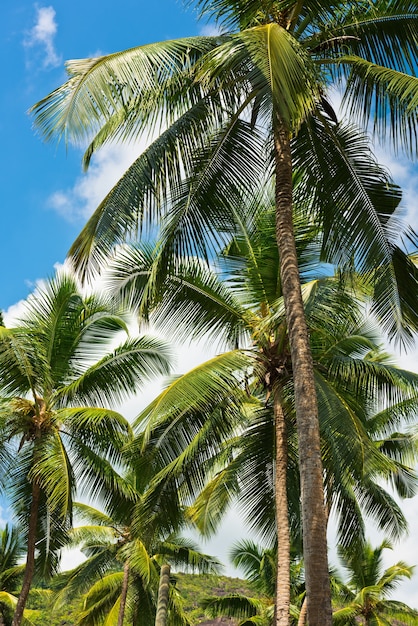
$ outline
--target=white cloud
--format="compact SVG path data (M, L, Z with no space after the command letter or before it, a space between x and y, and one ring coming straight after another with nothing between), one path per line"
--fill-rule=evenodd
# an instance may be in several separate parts
M405 156L401 154L396 155L391 151L390 146L384 146L377 144L375 147L375 153L379 162L386 166L393 178L394 182L400 186L402 190L402 199L401 206L404 211L404 217L407 223L418 231L418 205L417 201L418 195L418 187L417 166Z
M43 57L43 65L45 68L50 67L57 67L62 63L62 59L57 53L55 47L55 37L57 33L57 23L55 19L56 13L55 9L51 6L43 7L36 6L36 16L35 23L31 30L27 33L24 43L26 47L42 49Z
M16 303L10 306L7 310L3 312L4 323L6 327L12 327L19 318L21 318L26 306L26 300L21 300Z
M67 220L72 222L87 219L93 213L105 196L134 161L146 147L149 142L144 140L134 144L113 144L102 148L95 154L88 170L85 174L78 177L72 187L64 190L56 190L48 199L46 204Z
M211 24L206 24L200 29L200 33L198 33L202 36L210 37L217 36L223 33L219 25Z
M9 510L4 508L5 507L0 506L0 529L5 529L3 528L7 525L6 524L11 522L11 515Z

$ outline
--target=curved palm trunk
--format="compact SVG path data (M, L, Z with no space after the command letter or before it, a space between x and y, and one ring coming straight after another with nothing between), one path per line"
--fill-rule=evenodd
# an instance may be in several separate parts
M117 626L123 626L126 604L128 588L129 580L129 563L125 561L124 568L124 572L122 585L120 605L118 616Z
M20 626L23 618L23 615L30 589L35 569L36 528L37 529L40 495L40 486L34 481L32 488L32 497L29 520L28 538L27 557L22 587L17 603L11 626Z
M278 546L277 547L277 569L275 611L275 626L289 626L290 622L290 537L287 494L287 443L286 424L280 400L275 396L274 401L275 431L276 450L275 461L275 502Z
M280 273L288 328L295 392L295 403L298 437L299 465L301 488L302 526L308 612L308 621L310 626L332 626L332 614L327 552L326 526L318 414L312 359L302 299L293 226L292 207L292 167L289 131L279 122L276 126L274 134L276 187L275 195L276 205L276 234L280 260Z
M156 617L155 626L166 626L167 622L168 607L169 593L170 571L170 564L163 564L161 568L160 577L160 581L158 593L157 610Z

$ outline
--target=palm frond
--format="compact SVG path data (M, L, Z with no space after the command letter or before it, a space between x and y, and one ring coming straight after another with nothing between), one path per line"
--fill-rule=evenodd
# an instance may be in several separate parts
M372 118L375 132L382 138L386 137L388 128L394 145L397 149L401 147L412 155L416 155L417 135L416 131L418 103L418 78L393 69L378 65L355 55L340 57L340 62L348 64L352 70L348 77L343 102L349 107L349 111L353 118L360 120L363 124Z

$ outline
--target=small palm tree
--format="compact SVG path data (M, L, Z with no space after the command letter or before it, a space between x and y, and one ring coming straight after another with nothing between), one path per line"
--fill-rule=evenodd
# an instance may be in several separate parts
M257 593L257 597L251 597L235 594L205 598L202 602L202 606L211 617L221 616L237 618L239 626L270 626L273 622L274 610L275 584L277 572L277 550L264 548L250 540L244 540L234 545L230 554L232 563L243 570L245 576L252 584ZM296 574L299 568L295 561L292 574ZM296 583L297 576L292 576L292 582Z
M359 623L368 626L380 625L389 626L396 623L414 626L418 625L418 611L413 609L401 602L389 599L390 596L403 579L411 578L414 568L401 561L384 570L382 554L384 549L392 549L392 545L386 539L381 545L375 548L368 542L355 551L339 547L339 556L349 576L344 594L347 606L337 610L333 613L334 624L340 626L353 626Z
M11 451L7 468L8 486L21 529L27 540L27 557L22 586L12 625L19 626L35 571L36 559L44 577L50 574L57 568L59 550L65 543L72 516L72 503L76 486L84 492L105 495L112 485L111 463L121 463L121 449L131 435L130 426L120 414L105 407L107 403L117 403L135 391L140 381L150 376L168 372L168 349L159 341L145 337L127 339L112 351L110 347L120 333L127 333L127 320L104 298L83 295L75 279L63 272L29 297L24 314L14 328L0 328L1 447Z
M216 560L199 552L192 542L176 534L164 535L164 504L159 512L155 512L153 518L147 515L145 528L141 521L141 511L144 494L138 487L139 483L132 474L125 479L127 487L123 501L117 494L118 506L108 506L112 513L108 514L86 505L77 504L77 513L90 524L75 528L71 533L73 545L78 545L87 556L87 560L70 572L63 575L65 585L59 595L58 602L63 603L68 598L82 594L83 600L83 610L78 621L79 626L96 626L113 623L122 626L125 618L137 624L139 619L150 625L159 620L167 620L167 624L189 624L188 620L182 610L181 599L170 583L170 564L196 569L201 572L216 572L219 564ZM167 607L159 606L160 578L165 583L167 595Z

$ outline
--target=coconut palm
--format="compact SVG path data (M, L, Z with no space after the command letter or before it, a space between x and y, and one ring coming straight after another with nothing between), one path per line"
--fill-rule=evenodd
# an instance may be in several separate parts
M330 85L345 80L345 100L351 112L366 122L371 119L382 136L389 125L393 137L415 152L418 95L414 51L418 30L417 6L403 0L398 1L319 3L272 0L261 5L253 0L199 0L197 6L236 31L216 38L192 38L145 46L101 58L67 63L70 80L34 107L39 127L46 136L63 135L79 140L94 136L86 154L86 164L94 151L109 139L136 139L146 128L161 129L161 122L168 127L134 163L97 209L71 250L79 266L89 257L99 266L113 245L137 232L148 219L169 211L163 233L166 254L161 261L165 265L168 251L202 250L206 254L221 233L227 231L237 202L243 194L253 194L254 179L273 176L275 182L276 236L281 258L281 277L291 349L298 425L308 596L311 625L332 623L329 587L318 416L312 360L302 302L292 221L292 164L302 162L309 165L307 174L320 201L316 207L327 234L324 254L339 248L340 259L352 258L355 250L357 263L385 267L376 304L381 307L397 276L383 232L388 213L375 211L385 187L357 177L348 154L349 136L340 130L327 96ZM393 328L405 327L396 315L387 322ZM416 315L410 310L410 320L416 325Z
M153 309L153 321L165 331L182 339L215 336L233 349L218 356L173 382L141 416L148 424L148 431L142 437L146 443L149 437L157 446L144 463L142 471L155 473L160 470L164 479L174 478L167 493L177 489L190 499L190 486L199 490L214 470L215 477L201 496L195 517L209 530L222 513L232 494L239 490L240 503L250 522L264 535L278 534L278 586L276 596L276 610L288 616L290 601L290 537L288 517L290 508L293 531L299 530L299 485L293 471L293 489L286 485L289 473L296 468L297 460L291 366L280 284L277 279L278 253L271 233L274 229L274 213L265 209L256 220L241 224L241 232L220 257L218 273L207 269L196 259L189 260L161 284L161 293L149 298L148 281L154 269L153 249L145 247L127 248L121 251L113 269L112 291L118 286L125 300L146 315ZM298 245L302 278L308 281L304 287L320 403L327 506L340 509L340 538L347 542L364 533L359 501L385 526L388 522L393 532L399 533L404 526L402 513L387 493L376 484L373 478L377 470L393 480L399 479L398 488L406 495L412 495L414 478L410 468L414 457L411 437L393 436L392 440L399 453L405 443L404 465L394 466L388 457L397 458L386 435L403 416L412 415L416 405L416 376L392 368L376 352L376 340L371 329L362 328L359 306L342 290L338 279L331 277L312 280L320 241L317 227L301 219L298 223ZM376 400L390 398L387 409L372 417L370 398L374 393ZM164 501L165 489L159 483L156 492L159 501Z
M104 498L113 485L112 463L120 463L120 450L130 436L131 430L127 421L118 413L105 407L107 402L116 404L137 390L137 384L153 375L168 372L168 349L159 341L148 337L129 338L113 349L111 345L120 334L127 332L127 321L106 299L83 295L75 279L62 273L39 289L28 299L23 315L14 328L0 328L1 427L1 444L12 452L7 470L8 486L21 530L27 537L27 557L22 586L12 626L20 624L37 562L43 576L53 573L58 565L58 551L63 546L71 522L72 502L76 487L88 494L101 494Z
M130 487L124 500L118 499L118 505L109 507L110 511L106 513L86 505L77 505L78 514L89 524L73 529L72 534L73 545L79 545L89 558L63 577L66 583L57 600L62 603L75 595L83 595L83 609L78 622L80 626L115 625L122 626L125 618L136 624L141 620L148 624L164 620L169 624L189 624L187 617L183 613L180 596L170 583L170 565L195 569L202 572L216 572L219 565L215 559L199 552L191 541L174 534L165 535L163 519L169 504L166 500L152 518L148 516L146 526L138 522L138 515L146 492L142 492L141 482L131 473L124 479ZM161 588L160 578L164 584L167 595L166 607L160 602Z
M376 624L389 625L395 623L414 625L418 624L418 612L405 604L388 598L402 580L411 578L414 568L401 561L383 570L383 550L392 549L392 545L386 539L381 545L375 548L368 542L356 551L348 551L342 548L339 549L339 556L349 575L348 588L348 605L334 612L334 624L349 626L359 623L368 626Z

